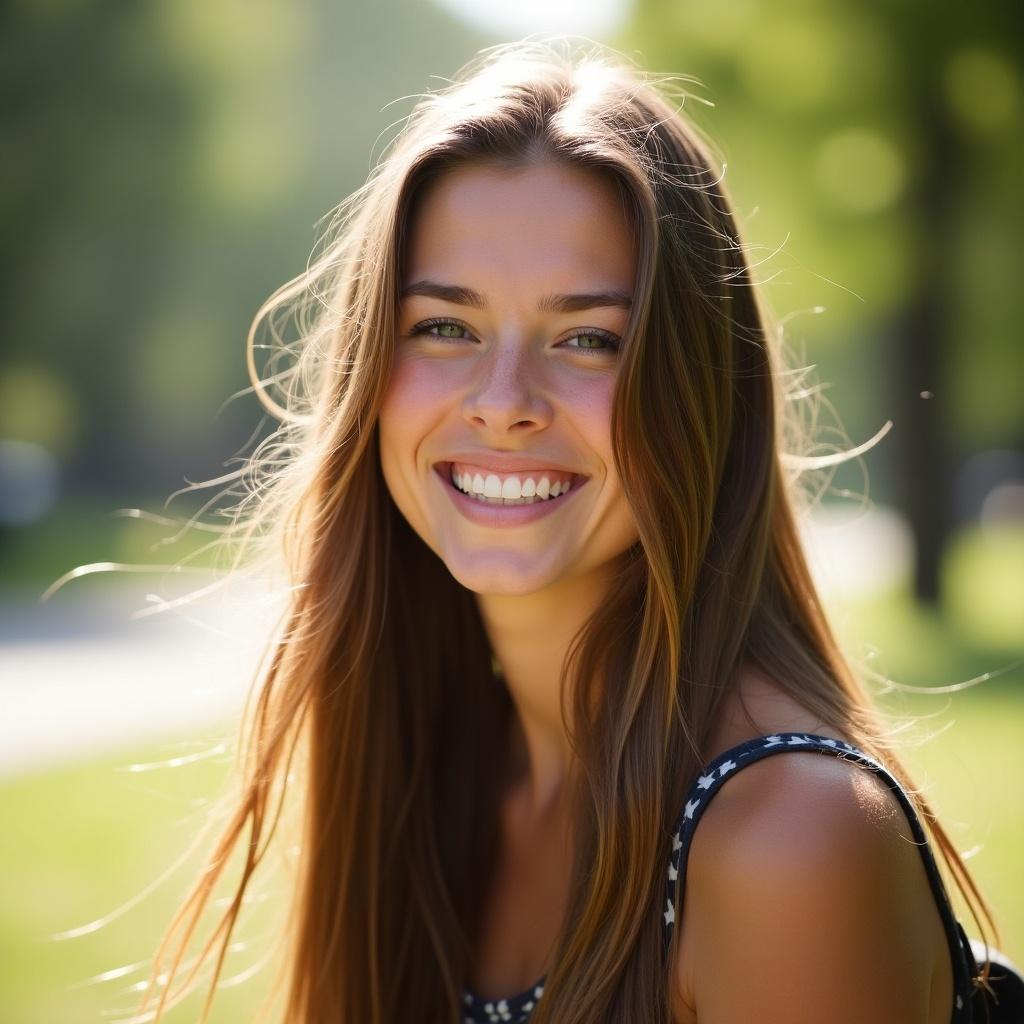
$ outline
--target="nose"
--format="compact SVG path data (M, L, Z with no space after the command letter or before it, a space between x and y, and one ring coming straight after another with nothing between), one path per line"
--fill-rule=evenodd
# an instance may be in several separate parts
M536 370L529 345L521 341L496 344L482 360L463 401L463 413L467 421L479 428L486 428L497 436L513 430L517 432L541 430L550 423L552 415L551 405L537 387Z

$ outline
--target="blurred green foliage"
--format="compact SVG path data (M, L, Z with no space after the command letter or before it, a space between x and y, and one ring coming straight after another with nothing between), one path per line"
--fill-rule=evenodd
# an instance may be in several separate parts
M739 205L749 239L770 262L760 268L774 307L783 314L825 305L826 316L801 319L794 331L827 379L844 388L839 406L858 436L869 436L900 399L887 388L892 319L928 264L921 247L938 225L921 223L921 203L932 169L927 134L932 121L949 134L950 226L940 258L957 290L951 301L957 317L949 348L950 432L963 449L1024 437L1024 346L1020 341L1022 252L1018 242L1024 222L1024 193L1019 184L1024 163L1024 90L1019 6L1008 2L965 7L945 0L929 5L877 1L828 3L811 0L738 0L712 8L690 0L641 0L619 45L636 51L652 69L697 77L684 107L708 129L728 164L726 183ZM873 368L846 385L846 367L867 362Z
M8 227L0 246L0 327L9 352L0 370L0 436L38 442L61 459L65 498L110 494L115 505L169 493L184 480L212 476L256 427L260 416L252 398L221 407L229 395L246 387L242 350L245 328L262 298L305 265L321 217L361 182L419 93L438 84L489 40L430 5L387 0L355 9L323 0L209 3L180 0L147 4L14 3L0 15L0 65L6 86L1 207ZM641 0L613 44L652 70L700 78L686 107L718 143L728 164L726 176L772 305L785 317L791 342L829 383L851 438L866 439L888 418L911 417L919 389L932 387L942 405L945 439L957 460L988 445L1022 446L1024 349L1019 340L1024 194L1018 185L1024 153L1021 41L1016 4L914 6L906 3L737 0L710 8L693 0ZM922 254L941 248L941 295L950 310L940 370L911 394L891 359L902 344L898 314L930 266ZM921 206L935 162L927 134L932 121L948 132L948 224L934 225ZM873 455L874 495L885 499L907 467L890 452L894 442Z
M391 123L412 109L406 97L431 86L431 75L453 70L484 41L431 6L388 1L359 8L317 0L259 3L178 0L148 4L14 3L0 14L0 73L7 87L2 116L4 147L0 204L7 227L0 243L0 327L8 351L0 370L0 436L39 443L62 459L65 500L109 495L112 507L168 494L183 482L213 476L258 425L259 412L253 399L220 407L231 394L246 387L243 337L256 307L275 287L302 270L315 240L317 221L366 178L375 142L378 155Z

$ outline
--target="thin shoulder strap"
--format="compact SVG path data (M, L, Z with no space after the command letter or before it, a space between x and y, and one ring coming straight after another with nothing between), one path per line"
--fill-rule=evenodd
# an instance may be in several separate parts
M684 891L687 856L696 826L710 801L721 786L743 768L766 757L790 751L814 751L852 761L879 774L893 791L903 808L922 858L934 896L938 905L952 958L956 1010L952 1024L966 1024L970 1021L971 967L974 958L965 950L966 936L953 914L946 891L924 831L912 803L899 782L887 769L868 754L843 741L812 734L798 733L781 733L757 737L729 749L710 762L698 776L689 793L674 830L668 873L666 909L664 913L666 957L674 928L676 890Z

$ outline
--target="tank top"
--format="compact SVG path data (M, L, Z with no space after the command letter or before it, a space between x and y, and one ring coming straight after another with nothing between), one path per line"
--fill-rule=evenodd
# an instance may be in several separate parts
M666 880L663 953L667 956L675 922L675 890L684 885L688 850L700 818L710 801L721 786L746 766L767 757L788 751L812 751L849 760L877 773L893 791L906 815L924 864L930 885L939 910L952 960L954 993L950 1024L971 1024L972 966L974 962L966 935L954 916L942 879L922 826L906 793L896 778L870 755L843 741L812 734L788 732L757 737L728 749L706 765L690 789L674 830ZM523 991L500 999L485 999L468 990L463 992L462 1020L465 1024L526 1023L543 994L545 977Z

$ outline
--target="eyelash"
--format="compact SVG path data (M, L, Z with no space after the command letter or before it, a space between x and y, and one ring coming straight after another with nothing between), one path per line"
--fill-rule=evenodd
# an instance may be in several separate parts
M444 342L462 342L468 338L449 338L439 335L430 333L429 328L440 325L449 324L462 328L467 334L471 333L468 327L460 321L448 318L431 318L415 325L409 332L408 337L425 336ZM610 347L605 349L595 348L584 348L577 346L567 346L570 348L588 355L598 355L618 352L620 345L620 339L612 333L599 329L587 329L569 337L573 338L581 336L590 335L603 339Z

